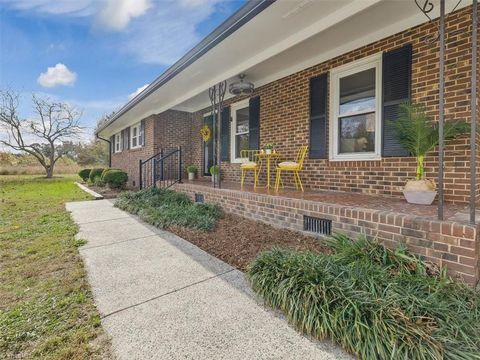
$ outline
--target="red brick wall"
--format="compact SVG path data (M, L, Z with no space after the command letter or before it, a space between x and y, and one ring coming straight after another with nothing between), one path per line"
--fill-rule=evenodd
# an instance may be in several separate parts
M169 150L181 146L182 150L182 167L185 171L185 166L192 163L200 166L201 160L201 142L200 135L196 136L198 132L193 119L193 114L186 112L170 110L160 114L151 116L145 120L145 146L138 149L125 150L120 153L112 154L112 167L126 170L129 175L129 180L128 185L132 187L138 187L139 179L139 160L146 160L151 156L158 153L162 149ZM198 141L191 141L197 136Z
M337 67L370 55L400 47L408 43L413 44L412 95L413 101L425 105L431 118L438 119L438 74L439 68L438 41L431 44L425 42L425 37L436 37L436 23L422 25L368 45L256 89L254 96L261 96L260 125L260 144L272 142L278 145L278 149L286 160L293 160L298 148L309 141L309 79ZM302 173L302 179L307 188L326 190L360 192L392 196L402 196L400 191L406 180L415 176L415 159L408 157L386 158L376 161L352 161L306 160L305 169ZM450 15L447 21L446 70L445 104L446 120L457 119L470 119L471 6ZM455 202L467 202L469 194L469 136L465 136L447 144L445 155L445 200ZM428 177L437 179L437 153L433 152L426 158L426 172ZM239 180L239 164L225 164L223 173L226 180ZM286 175L287 186L293 186L292 178ZM227 101L233 103L242 99L237 98Z
M145 146L140 148L125 150L121 152L112 154L112 168L119 168L127 171L129 177L128 184L129 187L138 187L139 181L139 160L144 160L153 155L155 150L154 129L154 125L156 120L156 116L149 116L145 121Z
M412 93L413 101L425 105L430 116L437 120L438 88L438 42L427 43L424 38L436 36L436 23L427 23L365 46L338 57L257 88L253 96L261 96L260 123L260 143L274 142L286 161L294 159L297 149L309 141L309 79L344 64L381 52L391 50L409 43L413 44ZM334 191L358 192L401 197L401 189L406 180L415 176L415 159L410 157L386 158L375 161L334 161L307 158L302 176L305 188ZM470 119L470 62L471 6L450 15L447 20L446 73L445 103L446 119ZM202 174L203 145L199 133L202 122L202 114L210 109L191 114L177 111L168 111L156 116L153 138L154 147L113 155L112 166L126 168L133 178L138 177L138 160L164 147L182 146L184 150L184 165L194 163ZM447 144L445 155L445 200L462 203L468 202L469 190L469 136L465 136ZM228 180L239 181L239 165L225 162L222 166L223 177ZM437 179L437 152L432 152L425 160L427 177ZM290 187L294 186L290 174L285 174L285 184ZM228 99L227 105L242 100L242 98ZM480 195L480 185L476 192ZM480 148L477 155L480 160ZM480 179L480 165L478 173Z

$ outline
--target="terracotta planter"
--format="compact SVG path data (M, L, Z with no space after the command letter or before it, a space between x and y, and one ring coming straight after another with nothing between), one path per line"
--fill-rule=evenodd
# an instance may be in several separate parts
M188 176L188 180L190 180L190 181L195 179L195 173L190 173L189 171Z

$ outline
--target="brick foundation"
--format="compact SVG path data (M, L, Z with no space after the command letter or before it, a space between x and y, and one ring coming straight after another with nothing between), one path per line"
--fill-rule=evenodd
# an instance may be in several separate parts
M404 243L412 253L422 256L426 260L446 267L451 275L462 277L469 284L474 284L479 280L478 257L479 251L477 237L478 231L477 227L462 223L450 221L439 221L423 217L387 211L358 207L345 206L301 199L295 199L282 196L254 193L245 191L225 189L216 189L203 185L184 183L175 185L174 189L188 194L193 200L195 193L200 193L204 195L205 202L218 204L228 212L273 225L298 231L303 231L303 219L304 215L332 220L333 232L343 233L355 237L363 235L379 239L382 243L392 248Z

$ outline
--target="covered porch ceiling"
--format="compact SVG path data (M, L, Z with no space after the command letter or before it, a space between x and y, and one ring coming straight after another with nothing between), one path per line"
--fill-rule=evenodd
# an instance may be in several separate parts
M208 88L224 79L229 83L236 80L239 73L246 73L248 81L252 82L258 87L319 63L425 22L426 18L417 7L414 0L278 0L257 15L160 87L126 111L120 110L120 115L111 124L100 131L99 135L107 137L148 116L172 109L193 112L209 106ZM459 0L446 0L447 13L452 10ZM460 7L469 5L470 1L462 1Z

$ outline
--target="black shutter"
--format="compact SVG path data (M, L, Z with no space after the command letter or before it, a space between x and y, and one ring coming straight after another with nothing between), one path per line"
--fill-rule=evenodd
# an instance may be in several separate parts
M130 149L130 129L132 128L128 127L125 129L126 141L126 148L127 150Z
M145 120L141 120L140 127L140 133L141 141L140 145L143 146L145 146Z
M313 159L322 159L327 158L327 130L326 126L327 122L327 110L328 88L328 77L326 73L310 79L310 128L309 157Z
M120 151L126 150L125 149L125 131L123 130L121 130L120 135Z
M115 152L115 135L112 135L110 138L109 151L110 155Z
M390 51L383 54L383 86L382 137L382 157L395 157L408 156L409 154L399 143L395 136L395 132L389 124L390 121L394 121L398 118L399 105L410 100L411 96L412 49L412 44L407 45Z
M221 138L220 142L221 148L221 161L229 161L230 133L230 107L226 107L222 109L221 118Z
M258 150L260 147L260 138L259 140L260 134L260 97L259 96L252 98L250 98L249 103L249 150Z

